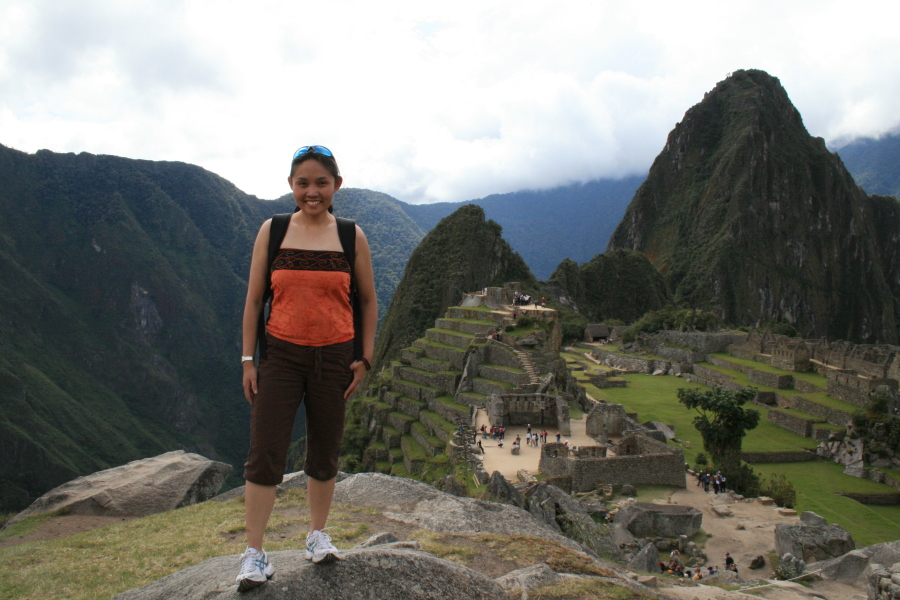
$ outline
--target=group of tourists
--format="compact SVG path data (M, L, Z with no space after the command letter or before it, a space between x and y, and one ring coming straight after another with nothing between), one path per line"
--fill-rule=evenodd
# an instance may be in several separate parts
M719 573L719 565L707 566L705 575L702 567L698 567L692 571L691 569L685 569L682 564L680 552L675 548L670 554L668 563L660 560L659 564L661 572L667 574L694 580L695 581L703 579L705 577L710 577ZM732 557L726 551L725 556L725 569L737 573L737 567Z
M505 438L506 428L502 425L492 425L489 427L483 423L480 429L483 440L489 437L498 442L498 446L502 448ZM532 431L532 425L528 424L526 429L525 440L526 445L537 447L542 443L548 443L549 434L548 430ZM513 447L520 447L522 442L521 435L517 435L513 443ZM556 433L557 441L561 440L561 433ZM477 442L477 446L481 448L480 442Z
M524 306L533 305L537 308L538 300L534 297L527 294L520 294L517 290L514 294L514 306ZM546 299L542 297L539 304L543 307L546 303Z
M485 439L489 436L496 440L502 441L504 438L506 430L502 425L491 425L490 429L486 425L482 425L481 429L482 435Z
M726 477L719 472L714 474L706 473L697 473L697 487L703 486L704 491L709 492L711 486L715 494L726 492Z

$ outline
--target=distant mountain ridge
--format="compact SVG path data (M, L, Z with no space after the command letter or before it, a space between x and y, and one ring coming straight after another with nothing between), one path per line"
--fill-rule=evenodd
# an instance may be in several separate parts
M828 152L821 138L811 138L778 80L762 71L737 71L706 94L704 100L687 111L671 133L611 239L609 249L624 248L644 252L663 275L676 304L715 311L726 323L751 325L759 321L788 321L806 336L856 341L897 343L897 294L888 283L892 277L881 260L882 255L894 255L897 240L879 229L898 230L898 223L876 224L873 203L855 183L837 155ZM883 209L879 214L889 217L892 211Z
M890 133L877 139L869 138L861 138L841 147L837 151L847 168L853 175L855 181L870 195L885 195L900 197L900 133Z
M465 204L476 204L482 207L487 218L501 225L505 239L522 257L538 279L547 280L559 264L567 258L583 264L602 251L638 187L644 180L645 176L632 176L619 179L602 179L556 187L548 190L526 190L504 194L497 194L464 202L415 205L402 203L403 209L426 233L443 218Z

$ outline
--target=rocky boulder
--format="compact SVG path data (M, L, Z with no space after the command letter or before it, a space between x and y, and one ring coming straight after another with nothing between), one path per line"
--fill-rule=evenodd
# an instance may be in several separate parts
M545 563L539 564L510 572L494 580L505 590L510 591L521 590L526 592L529 590L558 584L562 581L562 577L554 571Z
M269 553L276 570L274 579L251 592L254 599L321 598L340 598L344 600L368 600L372 598L401 598L410 600L444 598L465 598L469 600L495 600L506 596L500 584L476 571L438 558L428 553L380 546L367 549L355 549L344 552L341 560L326 566L313 564L305 559L305 549ZM238 597L235 576L239 569L239 557L235 555L214 558L159 580L146 586L117 595L114 600L168 600L174 598L232 599Z
M535 518L597 553L620 557L619 547L613 542L608 526L595 522L583 505L558 487L543 482L528 489L525 494L528 510Z
M689 537L695 534L701 528L703 513L694 507L667 504L661 505L638 502L630 502L619 509L614 518L614 523L623 525L633 535L638 538L656 538L660 537L673 538L683 535Z
M798 525L777 524L775 530L775 537L776 551L779 556L789 553L808 562L824 560L840 556L855 549L855 544L850 533L838 525L806 525L802 523Z
M526 504L524 499L517 489L498 471L494 471L490 478L483 497L484 500L506 504L524 509Z
M10 524L29 516L65 508L72 514L103 516L144 516L167 511L207 500L215 495L232 469L230 465L208 459L200 455L177 450L154 457L132 462L75 479L49 491L12 519Z
M628 568L638 571L650 573L660 573L660 569L659 565L660 559L659 551L653 543L647 543L641 550L628 564Z
M857 582L863 576L866 569L870 564L891 565L900 562L900 540L873 545L852 551L838 557L813 563L807 566L809 571L821 571L820 575L824 578L849 583Z
M804 511L800 516L800 520L803 525L816 526L825 526L828 524L825 518L812 511Z

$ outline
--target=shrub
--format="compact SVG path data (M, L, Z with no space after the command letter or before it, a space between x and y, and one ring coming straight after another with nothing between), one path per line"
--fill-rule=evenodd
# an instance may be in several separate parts
M707 458L704 453L701 452L696 455L695 462L695 466L694 471L701 471L707 468L709 463Z
M764 480L760 488L761 494L773 498L778 505L788 508L794 508L796 503L796 490L790 481L782 474L772 473L768 480Z

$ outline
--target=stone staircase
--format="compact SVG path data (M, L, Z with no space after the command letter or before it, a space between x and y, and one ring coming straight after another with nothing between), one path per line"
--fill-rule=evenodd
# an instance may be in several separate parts
M528 383L536 385L540 383L540 380L530 355L526 352L519 350L514 350L514 351L522 366L522 368L528 377Z

